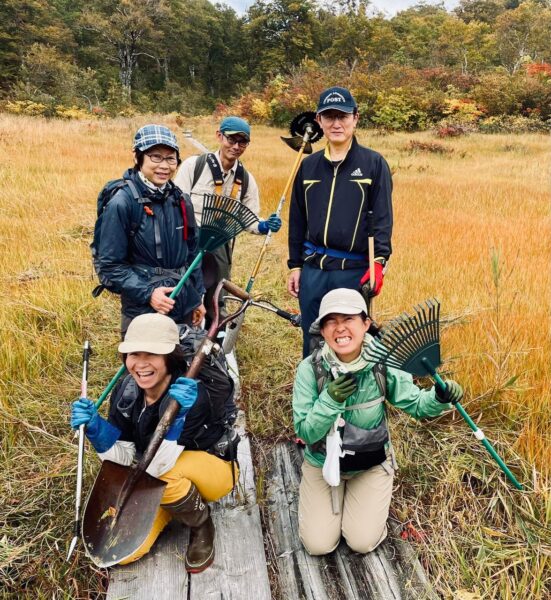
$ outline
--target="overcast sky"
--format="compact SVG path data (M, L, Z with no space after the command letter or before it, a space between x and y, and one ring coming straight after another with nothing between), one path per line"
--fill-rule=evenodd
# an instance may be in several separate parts
M387 13L389 16L393 16L397 12L412 6L419 2L416 0L371 0L371 5L376 8ZM228 5L235 9L237 13L241 14L255 1L253 0L212 0L214 4L217 1ZM454 8L459 2L459 0L445 0L444 4L448 10ZM430 0L429 3L433 4L437 4L439 0Z

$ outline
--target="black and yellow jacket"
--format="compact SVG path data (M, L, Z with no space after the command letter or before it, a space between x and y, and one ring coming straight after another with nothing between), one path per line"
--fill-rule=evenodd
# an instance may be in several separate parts
M375 256L388 259L392 251L391 238L393 221L391 200L392 180L388 164L380 154L358 144L355 136L345 158L336 164L331 161L328 147L307 157L302 163L295 178L289 216L289 268L301 267L305 262L324 270L367 268L368 260L368 210L373 211ZM307 241L317 247L327 248L354 255L347 258L318 253L306 253L304 245Z

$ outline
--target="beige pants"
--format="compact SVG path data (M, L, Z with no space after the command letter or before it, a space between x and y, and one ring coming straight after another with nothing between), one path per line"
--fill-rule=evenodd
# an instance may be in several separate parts
M354 476L342 475L341 483L337 489L340 513L334 515L332 509L331 488L323 478L321 468L315 467L304 461L299 496L299 535L304 546L310 555L323 555L331 552L337 547L342 533L350 549L360 553L366 553L375 549L385 538L387 534L386 522L388 517L393 485L393 471L388 461Z

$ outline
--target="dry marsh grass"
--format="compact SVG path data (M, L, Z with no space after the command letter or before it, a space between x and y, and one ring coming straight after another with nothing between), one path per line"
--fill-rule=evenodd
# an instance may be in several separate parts
M457 415L446 415L430 423L417 423L393 411L392 428L400 465L392 511L393 517L414 526L422 534L414 543L442 598L457 598L463 589L482 599L545 599L551 597L551 502L550 485L551 439L549 308L549 138L544 136L475 135L437 142L454 152L431 153L419 149L436 141L432 133L380 135L360 131L359 139L385 155L394 173L394 253L383 291L374 306L381 322L433 295L442 301L444 373L460 381L467 391L464 404L526 487L525 493L515 492ZM68 566L63 559L72 534L76 445L68 427L69 406L79 392L81 345L88 338L94 349L90 377L90 393L97 395L118 366L115 348L118 337L118 302L106 294L96 301L89 295L94 284L88 247L95 216L95 197L106 180L118 177L129 164L132 135L148 118L90 122L60 122L0 115L2 214L0 222L0 506L0 598L93 598L101 596L104 574L93 571L80 550ZM269 313L249 310L238 346L249 426L255 439L260 470L264 469L264 449L276 439L292 436L290 397L294 369L300 357L300 334ZM277 138L285 132L257 126L244 161L260 182L264 217L275 208L296 155ZM285 308L298 308L285 292L286 226L274 237L253 290ZM237 243L234 280L245 285L263 240L244 234ZM202 142L214 149L214 121L204 119L185 122ZM87 452L86 487L90 486L97 463ZM196 152L180 135L185 154ZM171 117L161 120L181 131Z

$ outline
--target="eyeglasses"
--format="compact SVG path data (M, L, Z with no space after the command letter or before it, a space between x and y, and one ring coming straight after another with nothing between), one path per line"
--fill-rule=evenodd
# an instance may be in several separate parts
M171 156L166 157L162 155L154 153L146 154L150 159L153 163L161 164L165 160L168 165L173 166L177 165L178 161L177 157Z
M351 113L347 113L339 111L335 113L328 115L324 113L321 113L321 117L322 119L327 121L328 122L341 121L346 121L351 117L354 115Z
M232 135L227 135L223 133L222 134L227 140L229 144L229 145L233 146L236 144L241 148L245 148L249 145L250 141L243 138L239 138Z

